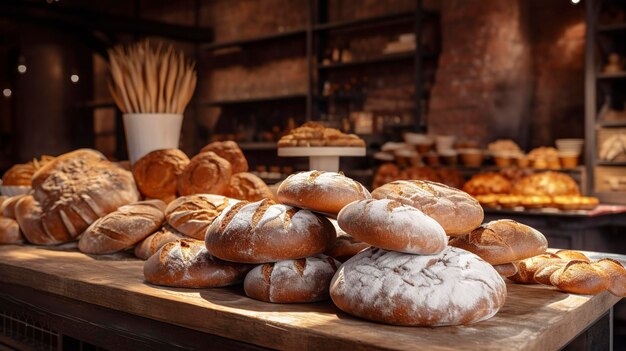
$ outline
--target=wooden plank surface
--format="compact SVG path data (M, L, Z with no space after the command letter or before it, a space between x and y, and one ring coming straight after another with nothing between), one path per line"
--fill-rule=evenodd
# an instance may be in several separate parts
M23 285L81 301L181 326L200 331L271 348L320 350L333 349L362 350L366 349L399 350L422 348L434 350L492 349L515 350L551 350L560 348L597 319L620 299L607 293L591 296L569 295L544 286L509 284L506 304L494 318L470 326L426 328L388 326L358 319L341 312L329 302L309 304L282 305L265 303L247 298L240 287L192 290L152 286L144 282L142 271L143 261L128 259L95 258L76 252L59 251L33 246L0 246L0 282Z

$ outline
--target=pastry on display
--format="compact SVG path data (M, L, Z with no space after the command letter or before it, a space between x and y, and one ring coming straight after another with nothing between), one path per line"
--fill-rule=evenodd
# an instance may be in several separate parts
M506 194L510 193L512 186L511 182L507 178L497 173L489 172L475 175L463 185L462 190L473 196L491 194Z
M601 160L614 161L620 157L626 156L626 133L618 133L608 137L601 143L598 155Z
M209 151L213 152L224 159L231 163L231 167L232 173L235 174L248 171L248 162L243 153L236 142L232 141L225 141L221 142L217 141L209 144L202 148L200 152L201 153Z
M497 199L497 201L498 205L504 208L513 208L521 205L523 200L523 197L515 195L499 195Z
M230 179L224 195L231 198L253 202L268 198L273 198L273 194L265 182L257 176L251 173L246 172L242 172L233 175Z
M172 201L177 197L176 180L190 161L186 154L178 149L167 149L153 151L140 158L133 164L132 171L139 191L147 198L159 199L167 203Z
M277 195L278 201L285 204L328 214L335 215L346 205L354 201L371 198L369 191L362 185L358 182L343 175L343 173L316 171L308 171L291 175L282 182L278 190Z
M347 313L366 319L388 324L408 326L437 326L466 325L488 319L495 315L505 302L507 291L504 281L493 267L474 254L454 247L448 247L436 255L414 255L374 248L367 249L353 257L341 266L331 282L330 291L331 298L337 307Z
M40 168L33 177L32 185L34 192L34 197L41 206L41 219L44 229L49 236L57 238L75 238L85 230L91 223L122 206L139 200L139 195L133 177L131 173L106 160L102 154L94 150L86 149L81 149L62 155Z
M263 264L256 267L247 274L244 281L244 288L246 295L257 300L274 303L305 303L328 300L330 282L341 263L331 257L322 255L294 260L287 260Z
M123 206L92 223L84 232L79 241L78 247L81 252L92 254L108 254L117 252L131 247L159 229L163 223L165 219L164 213L166 205L162 200L147 200Z
M242 201L223 211L211 224L206 233L206 247L212 255L221 259L229 261L247 263L263 263L307 257L322 253L334 243L336 235L333 225L324 217L309 211L277 203L269 199L252 203Z
M40 245L54 245L64 243L72 240L72 238L67 231L58 231L50 233L44 229L42 218L42 209L40 204L36 201L32 195L28 195L21 198L16 205L15 209L16 219L24 236L29 243Z
M501 153L508 154L512 155L523 154L523 152L517 143L510 139L500 139L490 143L489 143L487 148L490 153L495 154Z
M550 196L540 195L534 195L530 196L521 196L520 204L527 209L536 209L548 207L552 206L552 199Z
M0 245L9 244L20 244L24 242L24 238L21 233L19 225L16 220L9 218L4 217L0 217Z
M363 250L370 247L370 245L359 240L353 237L340 228L336 220L329 218L330 221L333 225L335 227L337 238L333 245L324 252L325 255L332 257L341 262L344 262L358 253Z
M177 179L177 187L179 195L206 194L215 194L222 195L226 190L230 178L232 174L231 163L213 152L207 151L194 156Z
M354 134L345 134L338 130L333 128L325 128L322 124L315 122L307 122L301 126L292 130L278 141L278 147L321 147L325 146L332 147L365 147L365 141Z
M337 221L341 228L355 238L366 243L379 248L406 253L431 255L440 253L447 245L447 235L439 223L416 208L391 199L368 199L353 202L342 209L338 216Z
M253 266L239 263L225 262L210 255L205 247L204 242L192 239L183 239L165 244L158 252L150 257L144 264L144 276L147 282L157 285L184 288L207 288L227 286L239 283L244 279L246 274Z
M496 207L499 205L499 201L500 195L490 194L488 195L476 195L475 198L479 203L481 206L486 207Z
M544 235L535 229L526 225L507 219L497 220L484 224L467 234L462 236L451 238L449 245L469 251L479 256L490 264L495 265L509 263L538 255L544 253L547 249L547 241Z
M484 212L478 201L463 191L435 182L416 180L405 181L401 180L392 182L375 189L372 193L372 197L378 199L392 199L404 204L415 207L438 222L449 236L463 235L480 226L484 217Z
M146 260L157 252L161 247L170 242L173 242L184 238L184 236L176 231L168 225L164 225L161 229L154 233L150 235L140 242L135 246L134 251L135 256L141 259Z
M239 201L219 195L205 194L197 194L195 195L183 196L170 203L165 210L166 219L168 224L178 232L191 238L199 240L204 240L206 231L211 222L217 217L226 209Z
M558 196L563 195L576 196L580 196L580 191L576 181L569 176L559 172L548 171L530 175L523 178L513 185L513 193L518 195L535 196Z

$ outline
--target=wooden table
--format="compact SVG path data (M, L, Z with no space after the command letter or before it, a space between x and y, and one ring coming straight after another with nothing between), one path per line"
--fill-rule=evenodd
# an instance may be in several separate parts
M1 246L0 251L0 303L0 308L20 307L37 315L50 315L48 321L69 332L81 326L81 337L104 347L118 349L149 345L161 348L186 347L249 349L268 348L310 350L406 350L411 349L448 350L493 349L512 350L558 350L602 317L607 317L611 307L620 299L605 292L595 296L569 295L544 286L509 284L506 304L493 319L468 326L427 328L387 326L359 319L341 312L330 302L288 305L269 304L247 298L240 287L195 290L158 287L145 283L142 274L143 261L96 259L78 252L57 251L33 246ZM603 334L589 340L588 344L608 343L609 335Z

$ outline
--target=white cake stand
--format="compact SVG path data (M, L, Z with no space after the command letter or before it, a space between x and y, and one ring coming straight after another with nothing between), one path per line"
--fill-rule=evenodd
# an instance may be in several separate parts
M278 156L283 157L309 157L309 166L310 170L328 171L335 172L339 172L339 165L340 157L361 157L366 156L366 147L283 147L278 149Z

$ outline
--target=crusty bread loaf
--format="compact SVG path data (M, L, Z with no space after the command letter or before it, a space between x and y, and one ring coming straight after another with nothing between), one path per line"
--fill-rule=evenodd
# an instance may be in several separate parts
M177 187L179 195L204 194L217 194L222 195L226 190L230 178L232 174L231 164L226 160L211 151L203 152L193 157L183 171L177 178Z
M248 273L244 281L244 289L247 296L262 301L274 303L306 303L329 299L329 288L330 282L341 263L331 257L322 255L295 260L286 260L273 263L268 263L257 266Z
M544 253L547 249L547 240L543 234L531 227L508 219L489 222L477 228L470 233L463 236L455 237L450 240L449 245L464 249L474 253L493 265L508 263L535 256Z
M164 225L161 229L147 237L136 245L134 251L135 256L141 259L146 260L153 255L163 246L168 243L184 238L184 236L176 231L168 225Z
M7 218L16 219L15 209L18 202L20 200L27 195L16 195L18 196L13 196L6 199L0 206L0 215Z
M85 253L94 254L108 254L120 251L133 246L134 245L159 229L165 220L164 211L166 206L163 201L157 199L138 202L120 207L119 209L99 219L93 223L85 230L80 239L78 246L79 250Z
M326 255L332 257L341 262L345 262L346 261L361 251L371 246L370 245L354 238L339 227L336 220L328 218L333 225L336 231L337 237L336 242L323 253Z
M226 209L239 201L219 195L203 194L197 194L195 195L183 196L170 203L166 209L166 217L168 224L181 233L189 237L199 240L204 240L206 231L211 222Z
M556 252L555 254L559 257L565 260L580 260L588 262L590 262L590 259L584 254L578 251L571 250L567 250L563 249Z
M512 263L505 263L507 264L503 264L495 265L493 266L500 276L505 277L510 277L518 273L518 269L516 265Z
M233 175L230 179L225 195L232 198L242 200L253 202L268 198L269 199L273 199L273 194L265 182L257 176L251 173L246 172L242 172Z
M94 150L81 149L60 156L45 165L37 171L33 177L34 198L41 204L42 211L41 218L44 230L51 236L58 238L66 237L73 238L81 234L92 222L126 204L138 201L139 197L132 174L105 159L103 155Z
M308 211L281 204L277 204L272 200L267 199L253 203L240 202L225 210L211 223L206 234L206 247L212 255L224 260L236 262L251 263L262 263L301 258L312 256L323 252L332 245L337 235L332 225L326 218Z
M22 235L18 224L16 220L9 218L4 217L0 217L0 245L5 244L20 244L24 242L24 239Z
M347 313L367 319L390 324L410 326L437 326L469 324L490 318L503 306L507 292L506 286L503 280L493 267L472 253L448 246L444 251L436 255L416 255L387 251L377 248L369 248L358 254L341 266L331 282L330 295L336 306Z
M32 177L36 170L36 169L33 163L29 162L30 163L18 164L13 165L9 170L7 170L4 174L2 178L2 184L5 186L31 186Z
M42 210L40 204L36 201L32 195L28 195L19 200L15 208L16 218L22 232L28 242L39 245L54 245L67 242L72 240L68 233L64 232L56 232L51 234L44 230L43 224L41 218L41 214Z
M564 267L569 261L561 259L552 259L545 261L542 265L537 268L533 277L534 282L545 285L552 285L551 280L552 274L558 270Z
M226 262L213 257L208 252L203 242L192 239L183 239L165 244L158 252L150 257L144 264L144 277L149 283L166 286L188 288L207 288L231 285L241 282L247 273L253 266L238 263Z
M337 222L342 229L357 239L376 247L400 252L418 254L436 254L442 251L447 245L447 235L439 223L419 210L409 205L404 205L398 201L387 199L368 199L353 202L344 207L338 215Z
M138 188L143 195L149 198L159 199L167 203L171 202L176 198L177 186L176 180L190 161L186 154L178 149L165 149L163 150L155 150L145 155L135 162L132 168L132 172Z
M335 215L346 205L354 201L372 198L369 191L358 182L345 176L341 173L318 171L309 171L291 175L281 183L277 195L279 202L286 204L319 212Z
M2 213L3 203L9 198L8 196L0 195L0 215L2 215Z
M231 165L233 174L244 172L248 172L248 163L242 151L239 147L237 143L233 141L225 141L221 142L217 141L209 144L202 148L200 152L205 152L209 151L213 152L224 159L228 161Z
M610 285L610 277L602 270L596 269L591 263L579 260L571 260L564 267L557 270L551 275L550 280L552 285L565 292L577 294L596 294L601 292L607 290Z
M515 275L508 277L511 280L518 283L529 284L534 284L538 282L534 278L538 269L542 266L549 261L561 261L561 258L552 253L547 252L542 254L514 262L518 269L518 271Z
M613 259L609 258L603 258L593 263L594 268L598 270L602 271L608 275L610 279L610 283L608 289L612 294L621 297L626 297L626 270L623 265L619 262Z
M402 180L392 182L375 189L372 193L372 197L378 199L388 198L415 207L434 219L441 224L447 235L453 236L466 234L476 228L482 223L484 216L483 210L478 201L465 192L439 183L422 180Z

